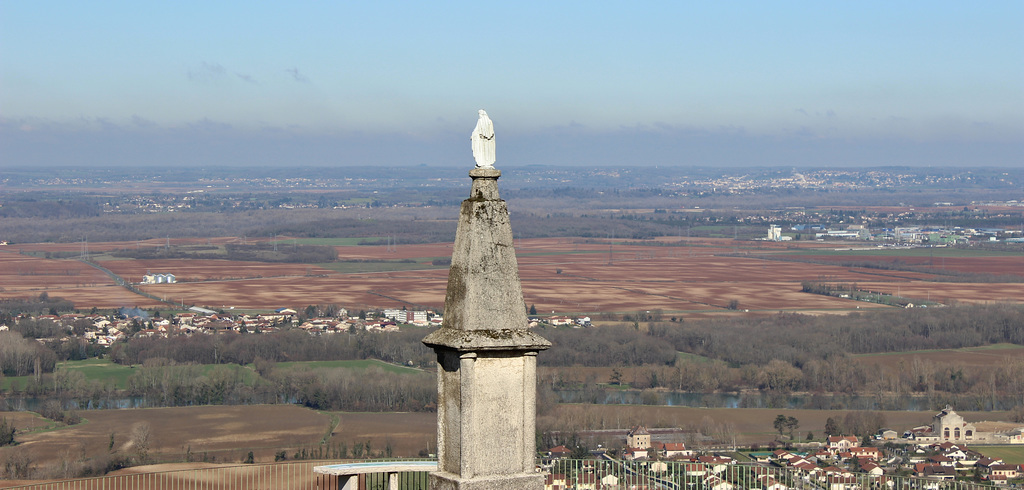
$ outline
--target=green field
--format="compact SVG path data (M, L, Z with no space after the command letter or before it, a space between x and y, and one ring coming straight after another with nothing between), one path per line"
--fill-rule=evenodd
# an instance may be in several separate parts
M117 364L107 359L89 359L85 360L61 362L57 364L57 370L79 371L86 382L104 384L109 383L116 389L126 389L128 385L128 379L135 373L139 371L140 366L126 366ZM228 370L237 371L247 384L252 384L256 378L256 374L246 367L230 364L215 365L211 364L200 366L200 374L207 377L215 370ZM29 386L33 377L29 376L4 377L0 385L3 390L11 390L13 386L17 386L19 390ZM54 374L50 373L42 375L42 384L52 386Z
M106 359L89 359L77 361L59 362L56 369L81 372L86 382L105 384L109 383L116 389L127 389L128 379L139 370L140 366L123 366ZM391 364L377 360L342 360L338 361L317 361L283 362L275 364L275 369L352 369L363 370L374 367L390 372L401 374L420 373L418 369ZM248 366L241 366L234 364L207 364L199 367L200 376L209 376L214 371L233 371L243 378L246 384L253 384L259 376ZM0 388L9 392L15 385L19 390L24 389L32 383L32 376L17 376L15 377L4 377L0 383ZM54 374L50 373L42 375L42 384L52 386Z
M996 459L1002 459L1005 464L1024 464L1024 445L1002 446L993 446L975 445L970 448L979 452L986 456Z
M678 352L677 355L679 361L695 362L704 363L714 362L714 359L694 354L683 352Z
M58 369L66 369L70 371L77 371L82 373L87 381L98 381L102 383L112 381L116 388L123 389L127 387L127 379L135 372L134 368L117 364L107 359L87 359L78 361L69 361L58 363Z
M133 368L116 364L108 360L100 359L88 359L79 361L65 361L57 364L57 370L64 369L81 372L86 381L96 381L103 383L110 381L115 388L122 389L127 388L127 380L134 372ZM33 376L18 376L4 377L0 383L3 390L11 390L13 385L22 390L31 383ZM42 379L43 384L52 384L53 374L43 374Z
M401 374L405 374L418 373L423 372L418 369L391 364L377 360L340 360L336 361L312 361L290 362L282 362L275 365L275 369L358 369L363 370L372 367L380 368L385 371Z

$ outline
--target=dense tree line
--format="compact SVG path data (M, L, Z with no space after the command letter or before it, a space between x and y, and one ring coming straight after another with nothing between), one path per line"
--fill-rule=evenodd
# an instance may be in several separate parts
M1003 342L1024 345L1024 308L1007 304L984 305L858 313L842 316L815 316L786 313L756 318L713 320L676 324L658 324L652 326L650 334L671 343L677 350L721 360L734 365L752 364L763 365L776 358L799 367L814 359L823 360L846 354L892 352L931 349L947 349L985 345Z
M921 361L908 362L895 373L853 361L851 354L958 348L1005 342L1024 345L1023 309L1008 304L894 311L823 317L793 314L780 314L757 319L737 319L679 323L651 322L647 330L622 325L583 329L544 329L541 333L554 345L538 357L541 366L645 366L645 374L626 381L638 388L658 387L701 392L756 389L768 392L817 391L830 393L877 392L916 393L934 392L963 393L984 389L986 394L1024 392L1024 367L1010 362L990 370ZM433 353L420 342L429 330L413 329L387 334L353 333L314 337L298 330L265 335L232 335L161 338L136 338L111 350L112 359L125 364L140 364L153 357L166 358L178 363L252 363L259 358L274 362L294 360L376 359L431 368L434 362ZM707 360L677 360L677 351L699 355ZM587 380L563 377L564 387Z
M37 315L46 313L53 314L70 311L74 310L74 304L70 301L60 297L52 297L45 291L36 297L20 298L0 298L0 324L12 324L14 317L23 314Z
M102 214L102 198L83 195L76 195L73 199L58 198L54 199L46 193L38 193L39 198L27 197L19 199L6 199L0 207L0 218L8 219L12 218L55 219L95 217Z
M179 336L167 338L157 337L144 337L134 338L125 343L116 344L111 350L110 355L115 362L131 365L140 364L151 358L164 358L178 363L215 364L227 363L246 364L254 363L258 358L274 362L367 359L378 359L398 364L408 364L422 366L433 366L434 358L432 351L421 344L421 339L429 333L429 329L403 330L398 332L380 333L355 332L342 334L312 336L301 330L296 329L267 334L234 334L210 336L206 335Z
M823 431L825 436L854 435L861 438L866 438L876 434L881 430L888 427L887 420L884 413L873 411L852 411L847 413L841 418L828 417Z
M594 329L547 329L541 334L554 344L538 358L542 366L616 366L620 365L635 366L650 364L662 365L673 364L676 357L676 350L672 345L627 326L611 326Z
M208 259L212 258L229 260L293 263L312 263L331 262L337 259L337 251L333 246L319 245L280 244L276 246L272 243L241 244L229 243L224 246L225 254L218 253L220 247L196 245L182 247L153 247L117 250L110 253L112 256L139 259Z
M296 402L319 410L376 411L422 411L435 408L437 399L436 383L433 373L399 374L384 371L378 368L369 368L361 372L350 370L313 370L296 373L280 373L271 377L275 384L289 391Z
M815 393L807 408L843 408L844 400L835 394L874 394L880 406L899 407L911 395L980 409L1024 405L1024 361L981 367L914 359L905 361L894 368L859 362L850 354L970 347L1006 342L1024 345L1024 308L1002 304L878 312L822 317L786 313L755 319L747 318L693 322L659 322L645 315L624 326L546 329L539 332L554 344L537 358L541 366L562 367L558 374L541 380L548 389L600 388L599 383L620 382L640 389L657 388L695 392L758 390L773 397L795 392ZM417 411L432 403L408 378L379 373L357 379L331 372L274 370L275 362L370 359L434 369L434 353L420 342L430 329L407 329L391 333L352 332L314 336L299 329L287 329L271 334L234 333L215 335L134 338L111 348L108 355L117 363L138 366L129 391L159 404L280 402L296 401L315 407L379 407L392 402ZM84 342L62 342L46 346L25 336L52 334L42 324L27 322L17 327L24 331L0 333L0 367L6 375L39 374L53 370L57 359L74 359L93 354ZM75 380L73 373L56 372L53 390L88 401L108 398L116 393L109 385ZM572 366L621 366L624 372L615 380L573 375ZM260 379L256 384L239 376L236 366L254 365ZM24 386L27 391L48 390L37 381ZM428 390L433 391L433 382L419 380ZM679 358L677 351L701 356ZM210 371L197 365L221 366Z
M26 338L15 332L6 331L0 333L0 369L5 376L13 376L40 375L44 372L52 372L58 358L55 353L38 342Z

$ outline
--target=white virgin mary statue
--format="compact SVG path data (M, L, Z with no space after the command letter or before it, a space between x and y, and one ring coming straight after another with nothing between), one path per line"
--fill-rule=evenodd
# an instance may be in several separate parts
M478 110L479 118L471 136L472 150L477 168L494 168L495 156L495 144L493 124L485 110Z

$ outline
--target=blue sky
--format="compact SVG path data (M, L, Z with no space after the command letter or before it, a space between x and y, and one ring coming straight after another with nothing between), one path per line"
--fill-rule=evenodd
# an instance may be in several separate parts
M807 166L921 165L1024 166L1024 1L979 2L570 2L288 2L0 1L0 165L473 165L468 138L480 107L489 111L498 136L496 165L788 165Z

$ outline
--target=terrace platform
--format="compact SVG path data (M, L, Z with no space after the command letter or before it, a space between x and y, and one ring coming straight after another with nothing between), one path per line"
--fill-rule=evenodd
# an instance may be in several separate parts
M379 462L370 462L350 463L319 466L312 468L315 473L326 475L332 475L337 477L337 489L342 490L357 490L360 475L379 473L387 473L388 490L399 490L399 474L406 472L433 472L437 470L437 461L381 461Z

